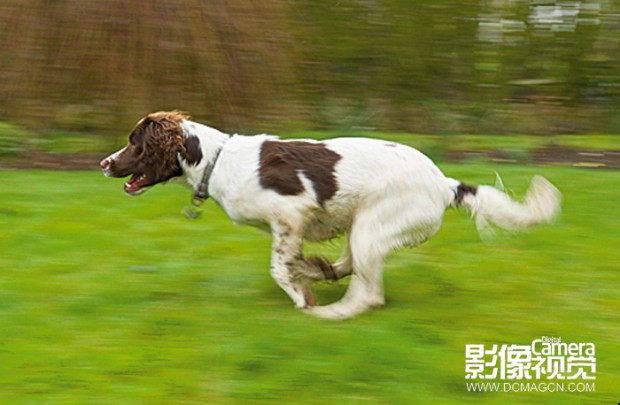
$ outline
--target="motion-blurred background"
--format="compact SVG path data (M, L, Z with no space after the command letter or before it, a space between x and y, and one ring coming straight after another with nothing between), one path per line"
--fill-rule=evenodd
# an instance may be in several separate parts
M0 399L3 404L357 404L586 404L616 403L620 397L620 300L618 189L620 157L620 0L46 0L0 0ZM175 108L189 112L195 120L231 133L273 133L288 137L370 136L412 145L431 157L446 175L474 184L493 184L499 171L510 195L523 196L533 175L543 175L563 191L563 212L555 223L527 234L501 235L484 245L464 212L448 211L441 232L421 248L396 251L385 264L386 307L343 323L324 322L299 313L269 276L270 236L251 228L236 228L214 202L205 203L202 218L189 222L180 212L192 193L174 185L156 187L140 198L125 198L122 179L105 179L98 167L100 159L122 146L136 121L148 112ZM469 392L465 371L465 345L527 345L545 335L567 342L596 344L596 381L582 380L582 392ZM338 238L329 244L305 246L304 254L319 254L335 262L345 244ZM342 298L347 280L334 285L315 285L320 304Z
M178 108L190 112L193 117L229 132L283 131L305 129L332 130L365 129L436 134L471 133L524 133L529 134L620 133L620 3L612 0L499 0L477 1L443 0L325 0L299 1L287 0L241 1L157 0L142 2L119 0L2 0L0 10L0 119L32 130L125 135L138 118L153 110Z

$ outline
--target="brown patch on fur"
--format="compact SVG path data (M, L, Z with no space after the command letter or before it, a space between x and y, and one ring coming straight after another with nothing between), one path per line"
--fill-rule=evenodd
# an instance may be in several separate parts
M306 286L302 286L302 291L306 304L306 308L317 306L318 303L314 294L310 288L310 287Z
M186 152L181 156L190 164L197 165L201 161L203 156L202 151L200 147L200 140L195 136L189 136L185 138L185 146Z
M148 115L137 123L129 137L129 144L119 152L103 160L100 164L108 176L119 177L133 176L125 185L125 190L130 193L136 193L139 189L169 180L171 178L183 174L179 162L179 155L185 159L195 161L199 158L195 150L188 152L185 136L181 121L189 119L189 115L176 111L171 112L157 112ZM189 149L199 148L199 141L195 142L189 141Z
M335 165L341 159L340 155L327 148L325 144L300 141L265 141L261 148L260 154L259 173L260 183L262 187L273 190L283 195L300 195L305 189L299 177L299 172L303 173L312 183L318 202L321 206L335 194L338 188L335 172Z
M161 182L181 174L181 169L178 160L178 154L186 155L185 139L181 121L185 119L189 119L189 115L176 111L170 112L157 112L148 115L137 124L130 136L130 144L135 146L137 164L134 173L139 172L145 173L152 182Z
M324 276L325 280L335 281L339 279L332 264L326 259L322 257L314 256L307 259L306 260L308 263L320 269Z
M455 204L460 205L466 195L470 194L475 196L477 193L477 188L472 186L467 185L463 183L461 183L457 188L456 194L455 197Z

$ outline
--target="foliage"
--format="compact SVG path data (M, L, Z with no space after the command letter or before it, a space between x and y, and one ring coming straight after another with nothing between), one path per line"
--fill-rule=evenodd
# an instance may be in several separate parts
M0 157L13 157L18 156L32 146L25 141L28 137L29 133L22 128L16 125L0 121Z
M179 213L191 194L176 185L159 186L138 198L122 196L122 180L105 179L99 172L2 171L0 202L0 269L0 327L3 333L0 349L0 390L3 403L107 403L124 404L147 403L412 403L541 403L552 404L617 402L620 373L618 282L618 172L558 168L470 164L461 166L441 165L446 174L473 183L494 183L496 170L517 195L522 195L532 174L544 174L564 192L563 216L554 224L529 233L500 237L489 244L479 242L474 225L463 212L450 211L439 235L420 248L399 251L388 258L385 278L388 301L386 307L343 323L318 320L294 310L288 298L268 277L270 237L254 229L234 227L217 206L209 201L201 218L190 222ZM564 341L590 341L596 343L597 371L596 393L473 394L465 392L464 345L470 343L527 343L543 335L562 337ZM319 298L323 303L340 297L345 284L319 286ZM341 249L339 240L331 244L308 246L335 259Z
M389 0L243 1L154 0L145 4L120 0L41 2L37 0L5 0L0 8L0 88L0 117L39 129L115 134L126 130L140 117L153 110L178 108L190 111L195 117L231 132L280 131L293 128L320 129L378 128L382 130L441 134L462 133L619 133L620 123L616 113L620 100L618 74L620 67L618 26L620 17L618 2L601 0L551 1L520 0L505 2L440 0L436 1Z

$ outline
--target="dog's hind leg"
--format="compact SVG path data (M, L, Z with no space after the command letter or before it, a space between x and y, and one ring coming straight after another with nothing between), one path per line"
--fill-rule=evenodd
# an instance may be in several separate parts
M344 297L339 301L329 305L309 308L307 312L320 317L330 319L343 319L355 316L364 312L371 308L383 305L385 301L383 286L383 268L384 260L391 249L389 245L381 242L381 238L377 238L376 233L368 232L366 220L358 216L350 237L350 253L345 255L340 262L340 270L344 272L352 268L352 277Z
M347 241L347 244L344 251L342 256L333 265L334 272L337 280L338 279L348 276L352 274L353 266L353 259L351 251L350 242Z

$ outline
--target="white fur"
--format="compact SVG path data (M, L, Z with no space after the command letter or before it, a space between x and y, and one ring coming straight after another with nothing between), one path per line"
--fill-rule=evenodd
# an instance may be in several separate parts
M218 131L186 120L183 125L187 136L198 136L205 158L196 167L182 163L189 183L196 190L208 160L218 157L209 181L209 194L226 212L234 222L269 229L273 235L271 274L280 287L288 294L297 307L324 318L339 319L350 317L384 303L382 276L384 260L391 251L405 245L417 246L433 236L439 229L446 209L454 205L459 181L448 178L425 155L410 147L386 141L364 138L341 138L324 141L327 147L341 156L335 167L338 190L322 207L318 204L310 180L300 175L306 191L296 196L286 196L261 186L258 174L259 155L263 142L277 138L265 135L247 136L235 135L230 137ZM487 186L479 187L477 195L466 195L461 204L470 209L481 229L489 223L508 229L518 229L550 221L559 210L560 195L556 188L540 177L536 177L524 203L519 204L497 189ZM304 240L320 241L329 239L342 234L347 237L347 245L341 259L335 263L334 269L338 276L353 274L347 292L340 301L326 306L315 306L308 281L319 280L323 276L300 259Z
M114 160L122 153L128 148L126 147L125 147L112 154L102 161L102 163L105 161L106 165L102 167L103 172L106 177L113 177L113 176L110 170L109 162L113 161Z
M488 186L480 186L475 196L469 195L464 198L463 203L472 213L476 219L477 228L482 235L492 232L491 225L495 225L503 229L512 230L518 230L545 223L553 219L560 210L561 194L551 183L541 176L535 176L532 181L523 203L514 202L509 196L495 188Z
M197 136L200 140L200 145L203 158L197 165L190 165L182 159L180 159L182 169L186 175L186 179L188 183L192 188L197 189L202 179L202 173L209 162L216 159L218 151L223 147L229 136L216 129L191 121L183 120L181 125L186 136Z

